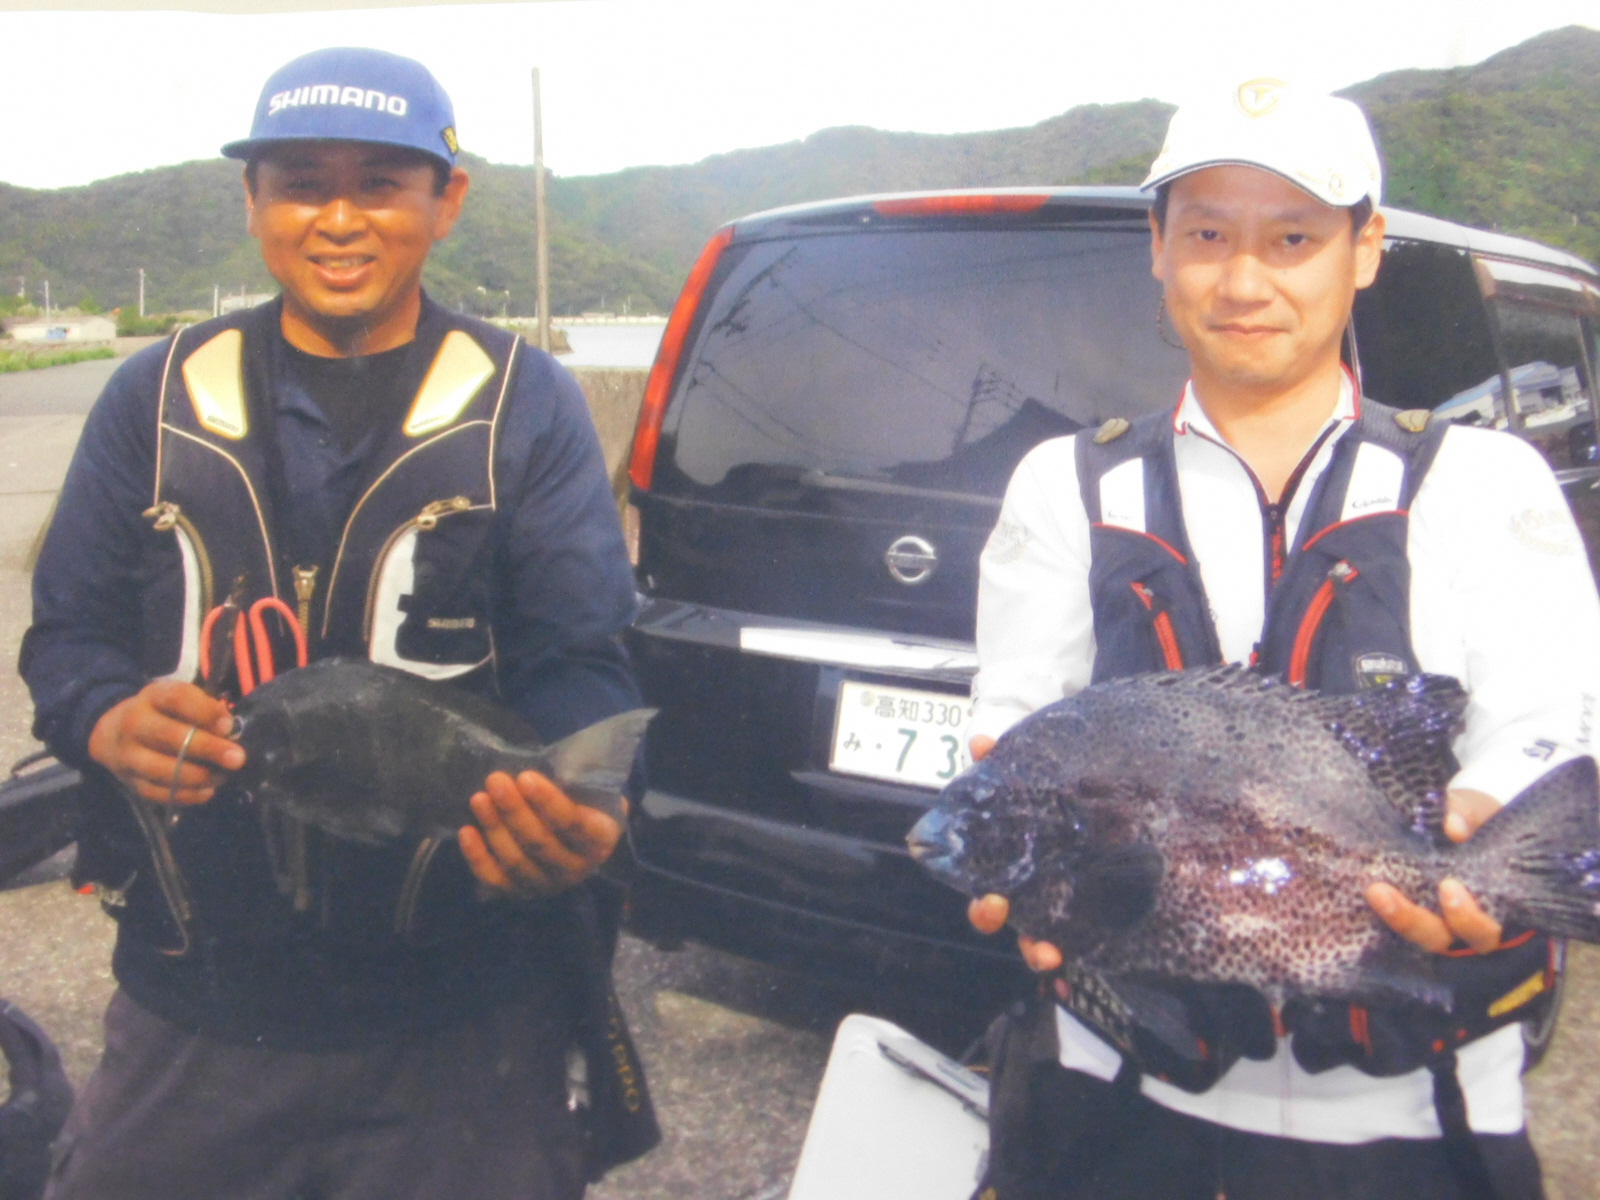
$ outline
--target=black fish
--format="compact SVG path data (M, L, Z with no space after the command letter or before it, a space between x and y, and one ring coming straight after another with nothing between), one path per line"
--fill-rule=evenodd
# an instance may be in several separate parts
M555 781L572 799L623 819L622 793L653 710L635 709L601 721L546 747L530 725L502 706L458 689L430 684L409 673L359 660L329 659L287 672L249 694L237 705L238 739L248 758L236 781L256 798L336 836L372 843L405 836L449 835L473 820L468 800L492 771L537 771Z
M1106 977L1148 976L1246 984L1278 1004L1295 994L1380 998L1401 995L1448 1006L1449 998L1433 982L1434 959L1384 926L1363 898L1368 883L1387 881L1416 903L1433 907L1442 878L1459 878L1498 921L1517 920L1544 932L1600 943L1600 792L1594 760L1578 757L1548 773L1458 847L1441 836L1445 789L1457 766L1448 748L1467 699L1455 680L1421 675L1358 695L1337 697L1299 691L1239 667L1152 675L1099 685L1034 713L1002 737L990 756L953 781L908 838L912 854L935 876L970 895L1004 894L1017 930L1058 944L1070 962Z

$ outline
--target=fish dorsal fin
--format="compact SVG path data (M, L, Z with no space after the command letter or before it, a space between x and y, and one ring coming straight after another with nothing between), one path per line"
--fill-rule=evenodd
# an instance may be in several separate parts
M593 724L545 748L543 755L549 767L548 773L575 801L600 809L620 822L624 815L621 799L634 763L638 747L647 727L657 710L642 708L627 711Z
M1167 686L1185 689L1258 691L1282 687L1287 693L1289 689L1281 680L1239 663L1229 663L1220 665L1134 677L1121 681L1146 686Z
M1391 802L1395 812L1410 830L1443 843L1442 827L1447 786L1459 768L1450 745L1461 724L1468 697L1458 681L1448 676L1417 674L1347 696L1321 696L1315 699L1329 730L1366 767L1375 785Z

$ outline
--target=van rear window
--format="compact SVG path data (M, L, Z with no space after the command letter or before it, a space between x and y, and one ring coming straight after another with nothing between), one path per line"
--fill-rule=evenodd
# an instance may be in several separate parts
M1158 286L1149 273L1149 235L1141 224L1124 230L1097 228L896 229L754 242L728 251L667 416L656 487L733 502L777 503L774 483L896 492L999 498L1019 458L1042 439L1174 404L1187 371L1187 357L1157 336Z

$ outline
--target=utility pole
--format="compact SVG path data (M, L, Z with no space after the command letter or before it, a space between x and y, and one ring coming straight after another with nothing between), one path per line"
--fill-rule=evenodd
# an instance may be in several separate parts
M44 314L46 322L49 323L51 306L50 295L50 285L48 279L43 282L44 294Z
M540 349L548 353L551 348L551 333L549 303L549 274L546 205L546 188L543 151L540 69L535 66L532 70L534 138L537 312Z
M145 308L145 269L141 267L139 270L139 289L138 302L139 316L142 320L146 315Z
M220 316L220 285L214 283L213 292L213 317Z

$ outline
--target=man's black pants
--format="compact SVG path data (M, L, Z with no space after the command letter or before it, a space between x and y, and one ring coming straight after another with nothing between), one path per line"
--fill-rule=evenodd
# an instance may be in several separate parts
M451 1029L398 1044L316 1054L229 1043L185 1032L141 1008L119 990L106 1011L106 1050L65 1129L48 1200L576 1200L585 1190L584 1143L566 1102L566 1058L570 1027L558 1004L513 1005L491 1011Z
M1033 1066L1027 1131L1022 1143L1038 1155L1021 1190L1029 1200L1230 1200L1481 1200L1463 1188L1440 1140L1395 1139L1352 1145L1309 1142L1236 1131L1169 1110L1137 1093L1048 1062ZM1513 1135L1479 1135L1476 1140L1495 1190L1494 1200L1541 1200L1544 1194L1536 1156L1525 1132ZM999 1200L1019 1200L1002 1187Z

